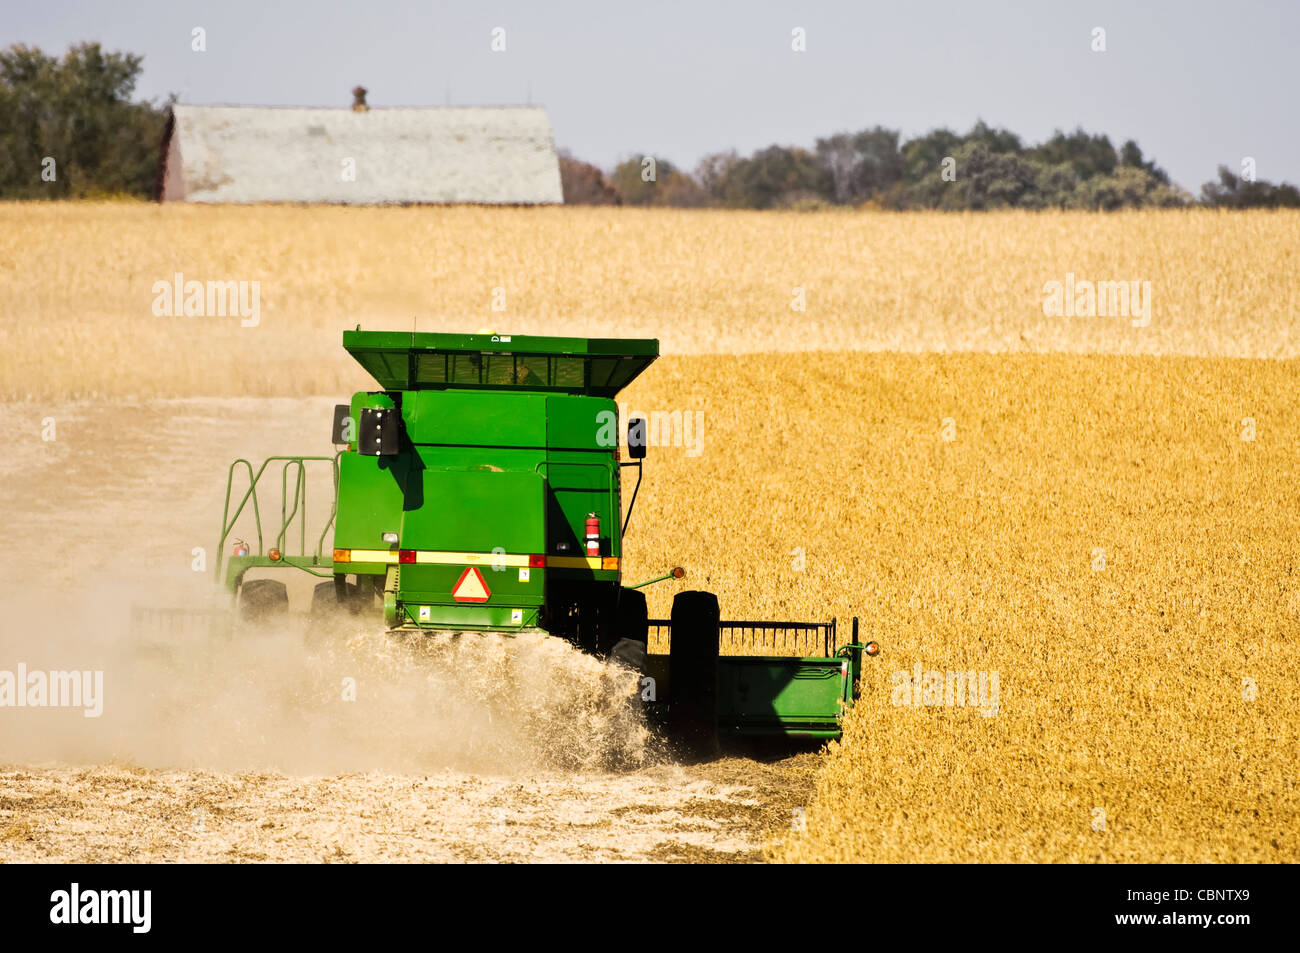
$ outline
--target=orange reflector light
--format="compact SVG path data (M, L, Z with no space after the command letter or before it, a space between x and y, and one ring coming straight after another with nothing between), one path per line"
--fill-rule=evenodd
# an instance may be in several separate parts
M416 551L412 550L399 550L399 563L404 564L414 564L416 561Z
M351 549L334 549L333 554L333 562L351 562Z
M880 646L876 642L872 641L867 643L864 649L866 655L874 657L880 653Z
M268 551L269 558L273 561L279 561L282 557L281 552L277 549L272 549Z
M528 564L529 568L545 568L546 562L546 556L539 554L531 554L528 558Z
M602 570L618 570L619 566L619 562L618 557L602 557Z

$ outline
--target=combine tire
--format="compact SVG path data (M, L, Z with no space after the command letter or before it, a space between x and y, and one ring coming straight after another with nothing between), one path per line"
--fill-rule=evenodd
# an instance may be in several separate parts
M332 581L317 584L314 588L311 605L310 615L313 620L327 619L343 610L356 614L361 607L360 587L355 584L347 583L342 598L339 596L337 584Z
M643 669L645 660L648 634L648 616L645 594L637 589L621 588L619 592L614 629L605 635L605 643L600 647L603 654L632 668Z
M669 725L674 738L685 754L699 758L710 758L718 753L717 716L716 718L720 612L717 597L712 593L700 591L685 591L674 597L671 615Z
M275 580L261 579L242 583L239 592L240 617L243 621L260 624L279 621L287 614L288 604L287 588L284 584Z

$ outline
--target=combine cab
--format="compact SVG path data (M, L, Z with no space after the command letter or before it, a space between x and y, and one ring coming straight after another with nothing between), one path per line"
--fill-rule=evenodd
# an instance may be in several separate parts
M723 623L712 593L680 592L668 620L648 620L643 586L685 575L681 568L636 586L622 584L623 540L636 497L621 501L621 468L636 467L638 489L646 450L644 420L627 422L628 461L619 460L620 426L615 396L658 357L658 341L371 332L344 333L343 346L376 380L381 389L357 394L334 412L334 456L270 458L257 469L242 459L230 466L219 550L218 577L234 597L237 617L251 623L273 621L288 611L288 588L280 574L316 576L311 614L327 609L381 617L389 629L415 635L445 632L543 632L644 671L643 697L687 746L707 751L719 734L838 737L842 712L853 704L862 656L875 654L875 645L859 643L855 619L851 641L840 646L832 623ZM311 470L322 471L334 494L321 532L308 536L307 495ZM265 539L258 490L268 473L280 475L279 526L271 542ZM241 517L255 526L256 545L232 538ZM247 489L235 500L236 478L247 477Z

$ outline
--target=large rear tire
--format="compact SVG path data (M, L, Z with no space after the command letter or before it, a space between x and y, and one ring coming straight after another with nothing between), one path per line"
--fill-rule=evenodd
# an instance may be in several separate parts
M648 637L648 611L644 592L636 589L620 588L612 645L605 651L609 658L631 668L644 671Z
M319 583L314 587L310 613L312 620L317 621L328 618L343 611L347 611L355 614L361 609L361 588L356 584L344 583L342 596L339 591L340 585L334 581Z
M685 591L676 595L672 605L669 662L669 727L674 739L685 755L698 758L712 758L718 753L717 699L720 611L716 594L700 591Z
M239 590L239 613L241 620L251 623L262 624L277 622L286 616L288 609L288 597L286 585L276 580L260 579L242 583Z
M338 640L345 630L341 628L347 620L359 613L365 605L363 592L369 595L373 604L373 591L370 585L362 586L346 582L345 577L339 575L332 581L319 583L314 587L309 618L305 632L305 644L312 649L328 646Z

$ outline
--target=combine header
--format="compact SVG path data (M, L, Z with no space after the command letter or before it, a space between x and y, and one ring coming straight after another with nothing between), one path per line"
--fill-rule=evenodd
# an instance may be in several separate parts
M668 620L648 620L643 586L685 575L681 568L636 586L622 584L623 543L637 494L621 503L621 468L636 467L638 490L646 448L644 419L627 421L628 461L620 461L617 395L658 357L658 341L357 331L343 334L343 347L372 375L382 389L358 394L334 411L332 456L268 458L258 469L241 459L230 466L220 542L217 576L234 597L236 616L243 621L273 621L289 610L284 574L317 576L310 614L339 610L382 617L389 629L408 634L541 631L643 671L644 700L688 747L708 751L719 734L838 738L843 712L853 704L863 655L875 655L875 643L860 643L855 619L850 640L840 644L835 623L723 622L716 595L696 590L677 593ZM335 494L322 532L309 538L306 518L308 471L323 469ZM258 489L267 473L280 475L280 524L271 547L263 537ZM241 517L255 525L255 545L232 538ZM237 501L232 492L241 474L248 484Z

